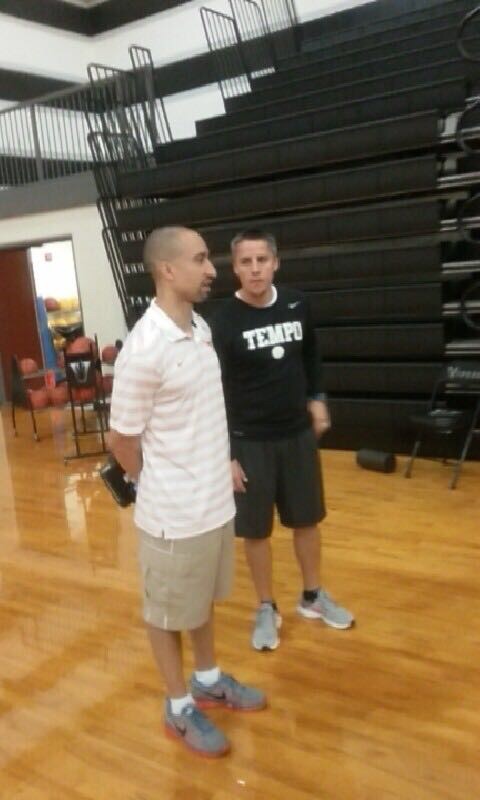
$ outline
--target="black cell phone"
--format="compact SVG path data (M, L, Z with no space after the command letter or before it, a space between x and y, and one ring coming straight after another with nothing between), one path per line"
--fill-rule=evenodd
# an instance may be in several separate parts
M116 503L122 507L126 507L135 502L136 498L136 487L134 483L125 479L125 472L113 456L110 456L100 470L100 475L106 487L113 497Z

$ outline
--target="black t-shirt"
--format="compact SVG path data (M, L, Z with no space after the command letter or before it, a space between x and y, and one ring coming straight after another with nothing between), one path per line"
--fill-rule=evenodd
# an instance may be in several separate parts
M307 399L322 393L320 366L317 356L315 332L312 324L309 305L305 295L294 290L279 287L276 300L269 306L257 308L234 296L225 302L210 321L214 345L221 364L229 428L233 446L237 438L264 440L286 437L307 428L311 424L307 409Z

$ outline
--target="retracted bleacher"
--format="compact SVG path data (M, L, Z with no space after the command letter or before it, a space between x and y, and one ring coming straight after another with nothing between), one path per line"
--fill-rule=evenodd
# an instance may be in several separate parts
M423 407L450 347L470 356L476 346L458 312L460 293L480 269L476 243L462 235L457 222L460 206L480 189L480 162L460 149L454 128L469 99L480 94L480 64L462 59L456 41L458 25L477 4L461 0L379 0L304 24L301 51L278 61L276 72L252 78L252 91L226 100L225 114L198 122L196 137L158 145L154 163L116 170L116 221L126 289L135 316L142 315L153 289L141 265L143 241L151 228L171 224L191 225L203 232L219 270L214 296L200 311L207 316L235 289L228 258L230 240L237 231L249 227L263 227L277 235L282 259L279 281L299 287L310 295L334 424L324 445L343 448L376 447L405 452L409 449L408 417ZM480 26L467 33L469 47L480 53ZM479 134L472 122L471 137Z

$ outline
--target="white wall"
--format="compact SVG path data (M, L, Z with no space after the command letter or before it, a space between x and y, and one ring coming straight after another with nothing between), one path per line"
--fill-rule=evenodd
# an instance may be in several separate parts
M0 66L6 68L78 82L85 81L87 63L93 59L94 47L94 40L81 35L58 30L24 20L18 19L5 14L0 14L0 33L2 45L0 53Z
M101 347L126 335L126 328L120 303L102 241L100 219L95 205L81 208L50 213L30 215L24 217L0 221L0 247L12 247L59 238L72 238L76 272L86 334L91 336L97 333Z
M87 65L91 62L98 62L125 69L130 67L128 49L130 45L137 44L150 48L156 65L161 65L205 52L207 47L199 12L201 5L230 14L229 0L193 0L182 7L156 14L139 21L91 38L16 19L0 13L0 33L2 37L2 50L0 54L0 66L43 74L76 82L85 82ZM222 114L224 109L220 92L216 84L191 91L167 96L166 106L175 139L195 136L195 121ZM295 0L301 20L307 20L347 8L364 4L367 0Z
M151 48L156 65L183 59L205 51L207 47L198 9L204 5L230 14L228 0L194 0L177 9L165 11L95 37L87 37L19 19L0 13L0 32L2 43L0 66L75 81L85 81L87 64L93 60L121 67L129 67L128 48L130 44L139 44ZM297 9L301 20L307 20L347 8L364 4L367 0L296 0Z

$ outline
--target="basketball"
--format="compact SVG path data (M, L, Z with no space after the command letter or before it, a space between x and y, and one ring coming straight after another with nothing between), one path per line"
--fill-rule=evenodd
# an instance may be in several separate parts
M38 389L32 389L28 390L28 397L30 405L33 410L38 410L43 409L49 406L49 396L46 387Z
M112 394L113 386L113 376L111 375L104 375L103 378L103 388L105 395L110 395Z
M82 336L77 338L67 346L67 353L75 354L78 353L88 353L93 352L95 358L97 354L95 343L93 340L86 336Z
M108 345L103 348L102 353L102 360L105 364L109 365L113 365L118 355L118 349L113 345Z
M19 364L20 372L24 375L29 375L33 373L38 371L38 367L37 362L33 359L29 358L25 358L20 360Z
M47 312L57 311L60 310L60 304L58 300L54 298L50 297L46 298L45 298L44 302L45 308Z
M93 401L95 397L95 389L92 387L88 388L77 388L72 390L73 400L78 403L88 403Z
M69 399L68 394L68 388L66 383L63 383L48 390L48 394L49 398L51 404L56 407L63 406L67 403Z

